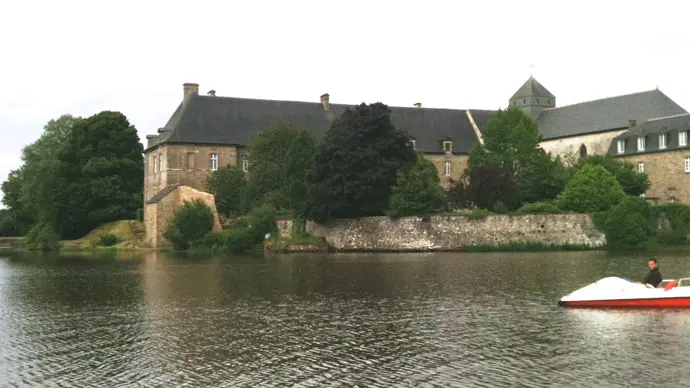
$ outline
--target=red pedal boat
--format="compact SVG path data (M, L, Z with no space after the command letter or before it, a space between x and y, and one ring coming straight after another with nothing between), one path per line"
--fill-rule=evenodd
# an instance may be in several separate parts
M661 307L681 308L690 307L690 278L672 279L665 279L657 288L617 277L607 277L577 290L561 298L558 303L562 306L569 307L629 307L638 308Z

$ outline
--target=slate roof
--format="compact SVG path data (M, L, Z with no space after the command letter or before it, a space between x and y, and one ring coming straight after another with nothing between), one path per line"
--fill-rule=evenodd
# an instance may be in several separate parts
M643 154L689 148L687 141L685 146L680 146L678 133L682 131L690 132L690 114L682 114L659 118L649 120L640 125L638 125L623 133L617 136L612 141L608 153L611 155L626 155ZM637 139L641 136L645 136L645 148L642 152L637 150ZM617 152L617 144L618 140L626 140L624 151L622 154ZM659 148L659 134L666 134L666 148Z
M330 104L330 111L326 111L320 102L307 102L249 99L243 98L194 95L186 104L180 104L160 134L158 142L150 147L165 143L205 144L224 145L247 145L254 134L279 121L291 121L301 125L311 127L318 139L327 131L332 120L342 114L348 105L338 104ZM391 107L391 119L396 128L405 131L415 139L416 148L420 151L428 153L443 153L442 140L448 138L453 140L453 153L466 153L477 140L473 127L464 110L406 107ZM481 110L471 110L476 125L481 129L495 111Z
M688 112L659 90L652 90L643 92L613 97L544 110L538 118L539 128L544 140L581 135L591 133L627 128L629 119L636 120L639 124L649 119L686 113Z
M516 99L534 96L539 97L548 97L555 98L555 96L550 92L534 78L531 76L518 90L510 99L511 101Z
M180 184L173 184L165 187L155 195L146 202L146 204L153 204L158 202L161 200L176 189L176 188L180 186Z

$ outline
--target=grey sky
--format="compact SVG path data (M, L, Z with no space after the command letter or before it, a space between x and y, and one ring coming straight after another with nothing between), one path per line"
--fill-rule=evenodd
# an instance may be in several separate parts
M679 1L373 1L259 1L52 1L22 0L0 5L2 47L0 109L0 129L5 140L0 145L0 174L4 180L10 170L19 167L21 148L36 139L47 121L64 113L86 116L105 110L121 110L138 129L141 140L164 124L182 98L182 82L199 82L201 94L213 88L222 96L318 101L321 94L330 93L332 103L384 102L389 105L410 106L419 101L426 107L494 109L502 106L530 75L530 64L534 64L534 76L555 95L559 106L583 101L659 88L686 109L690 109L690 27L687 22L690 3Z

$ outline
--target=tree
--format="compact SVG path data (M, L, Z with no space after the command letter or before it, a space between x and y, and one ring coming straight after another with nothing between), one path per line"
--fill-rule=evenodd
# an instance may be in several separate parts
M601 166L585 165L573 176L557 199L559 207L563 209L577 212L590 213L607 211L613 206L620 202L625 196L623 189L619 182L615 179L613 175Z
M414 163L416 155L405 133L395 128L390 120L390 109L381 102L369 105L363 104L347 109L340 117L333 121L329 130L321 142L314 159L306 174L307 188L307 197L306 218L320 222L335 218L344 218L383 215L388 206L392 186L395 185L398 171L407 169Z
M609 155L593 155L579 160L578 169L585 165L597 165L603 167L612 174L621 185L625 193L632 196L639 196L648 190L651 185L648 178L647 174L636 172L632 163L618 160Z
M653 228L650 221L650 210L649 206L645 200L639 197L628 196L612 208L607 214L604 229L608 245L617 248L629 249L636 248L643 248L646 244L653 232Z
M6 207L0 215L0 235L5 236L24 236L35 222L35 218L31 213L29 208L22 199L23 177L23 171L21 169L11 171L6 181L2 182L3 203Z
M62 238L79 238L95 227L105 223L123 219L134 219L143 199L143 149L138 137L136 128L132 126L124 115L118 112L104 111L85 119L80 120L75 123L63 147L58 151L59 170L57 174L61 185L54 188L57 226L56 230Z
M275 208L300 213L304 211L306 194L305 180L306 172L316 151L316 144L312 134L309 129L290 123L277 123L260 132L252 138L248 148L251 169L247 185L247 203L244 210L248 210L263 203L271 203Z
M553 157L539 148L534 155L532 160L524 166L523 173L519 181L519 195L521 203L528 203L553 200L562 192L571 175L569 171L558 157Z
M392 189L392 193L389 206L388 215L392 217L400 217L420 215L427 215L435 213L442 209L445 198L445 192L441 186L436 167L421 154L418 154L416 163L408 171L398 171L398 176L396 185Z
M214 195L216 207L219 213L227 217L234 217L241 214L243 196L246 185L245 173L236 166L226 166L220 168L207 177L207 190Z
M174 250L187 250L197 242L202 240L208 233L212 232L214 224L213 214L210 208L200 199L196 199L191 201L185 201L183 205L175 213L165 232L165 236L172 244Z
M512 176L508 170L496 164L485 164L471 168L469 172L469 184L467 188L468 198L475 206L484 209L490 209L500 203L510 209L514 209L519 205L518 188L514 181Z

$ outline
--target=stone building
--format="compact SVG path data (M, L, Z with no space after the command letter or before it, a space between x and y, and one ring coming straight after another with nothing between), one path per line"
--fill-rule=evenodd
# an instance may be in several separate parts
M688 133L690 129L690 114L686 113L667 117L651 119L639 125L635 121L631 121L628 130L612 139L608 152L611 155L632 163L639 171L647 174L651 183L651 188L644 194L647 199L654 202L677 202L690 203L690 148L688 144Z

